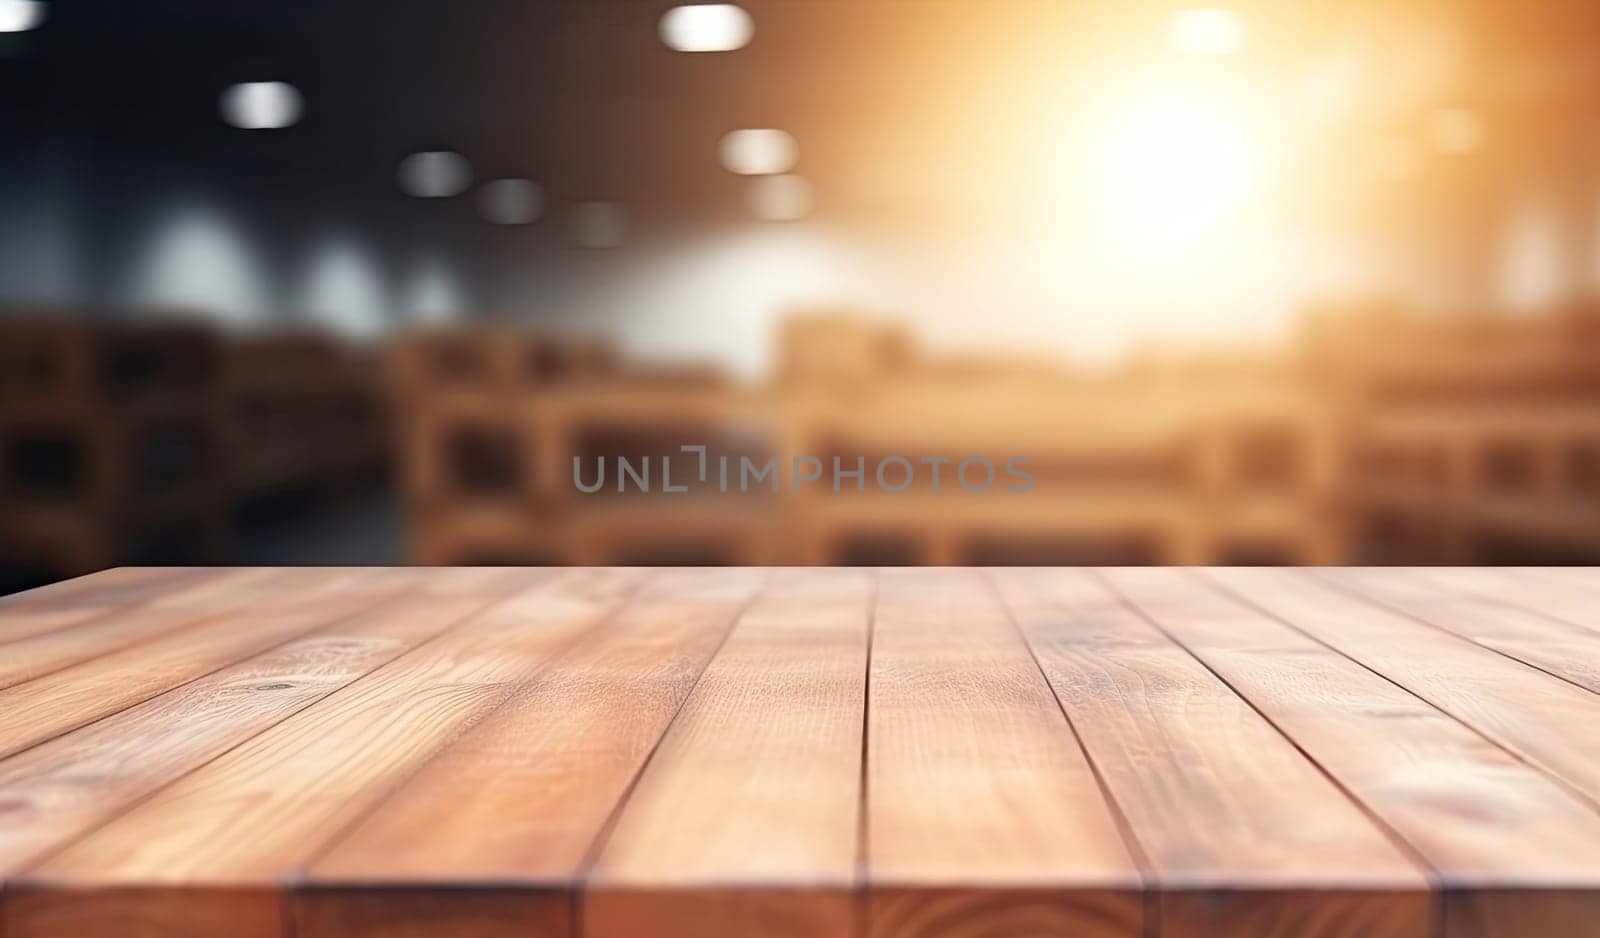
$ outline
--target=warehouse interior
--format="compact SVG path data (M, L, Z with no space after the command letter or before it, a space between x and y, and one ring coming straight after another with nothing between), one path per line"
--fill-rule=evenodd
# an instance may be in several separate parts
M1573 0L1266 3L1075 0L742 0L736 5L604 0L317 4L0 0L0 590L18 589L118 564L912 564L1595 563L1600 550L1600 183L1600 9ZM779 491L581 491L573 468L626 460L695 475L689 446L756 462L864 465L869 485L779 485ZM875 485L886 458L1029 460L1031 489Z

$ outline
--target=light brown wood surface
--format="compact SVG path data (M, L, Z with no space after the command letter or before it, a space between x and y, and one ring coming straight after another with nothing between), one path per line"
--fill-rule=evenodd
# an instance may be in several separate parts
M1582 799L1395 684L1266 615L1224 595L1198 578L1176 578L1162 570L1125 570L1107 574L1128 599L1249 702L1417 854L1445 889L1446 915L1456 923L1455 934L1513 937L1523 932L1489 927L1478 911L1455 901L1475 889L1518 889L1580 881L1600 866L1600 814ZM1551 903L1536 888L1518 896L1523 905L1500 910L1507 922L1543 921L1553 934L1582 934L1600 921L1600 903Z
M1600 937L1600 570L567 569L116 569L0 600L0 938L397 936L603 938L1036 938Z
M1244 938L1313 934L1335 936L1422 935L1428 915L1428 885L1424 872L1283 736L1223 682L1089 574L1081 571L1029 571L995 571L994 575L1142 851L1161 887L1160 915L1164 933L1179 935L1231 934ZM1169 579L1174 571L1154 571Z
M805 938L848 934L853 926L858 845L862 737L867 653L873 594L871 576L857 571L778 570L763 597L743 614L668 730L603 843L589 875L583 914L586 934L619 938L648 934L664 938L696 938L712 920L731 932Z
M1419 573L1392 569L1327 570L1325 578L1388 607L1589 689L1600 693L1600 657L1593 653L1595 640L1600 634L1573 621L1535 611L1505 600L1512 595L1491 571L1463 570L1426 570ZM1568 610L1568 615L1579 621L1597 621L1593 611ZM1600 608L1598 601L1590 609Z
M560 935L572 927L572 903L564 888L582 870L588 851L742 609L755 597L767 575L762 570L673 570L652 574L636 595L583 634L515 693L509 704L434 760L312 866L298 915L304 934L429 934ZM510 902L491 932L466 927L478 912L473 897L439 893L429 928L419 931L385 908L374 907L372 918L352 916L339 887L379 881L415 885L449 884L460 877L523 887L526 903ZM417 831L426 829L435 846L425 852L413 849Z
M1022 637L980 573L972 570L883 570L879 576L867 708L865 866L868 888L866 935L887 937L1004 933L1139 936L1144 926L1140 875L1071 727L1066 723Z

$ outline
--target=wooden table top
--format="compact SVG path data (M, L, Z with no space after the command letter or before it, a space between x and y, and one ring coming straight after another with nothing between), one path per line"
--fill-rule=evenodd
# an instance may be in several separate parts
M1600 936L1600 570L926 569L120 569L0 599L0 927L5 937L602 936L606 938L1264 936Z

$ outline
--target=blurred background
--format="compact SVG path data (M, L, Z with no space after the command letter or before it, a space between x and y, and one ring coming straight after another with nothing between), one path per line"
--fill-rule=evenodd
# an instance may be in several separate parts
M0 0L0 590L123 563L1586 563L1600 554L1600 6L1581 0L1340 0L1185 4L1144 0L759 0L685 6L647 0L266 3L261 0ZM777 494L577 493L572 461L675 457L690 443L751 458L929 456L1029 457L1036 485L1024 494L915 486L895 495L783 486Z

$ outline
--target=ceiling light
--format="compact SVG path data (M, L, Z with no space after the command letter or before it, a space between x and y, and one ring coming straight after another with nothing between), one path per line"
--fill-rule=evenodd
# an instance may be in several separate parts
M773 129L746 129L732 131L722 138L718 151L721 164L730 171L742 175L764 175L785 173L794 167L798 158L798 146L793 136L783 130Z
M401 161L397 175L400 186L407 194L420 198L449 198L464 192L471 185L472 173L469 162L462 155L449 151L425 151L412 154Z
M47 5L37 0L0 0L0 33L11 33L28 31L38 27L46 19Z
M303 110L303 97L292 85L279 81L264 81L235 84L226 89L221 98L221 110L225 121L234 127L253 130L286 128L298 122Z
M663 42L672 49L683 52L719 52L736 50L748 44L753 34L753 21L746 11L734 4L698 4L673 7L664 14L659 23L659 34Z

